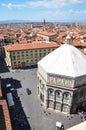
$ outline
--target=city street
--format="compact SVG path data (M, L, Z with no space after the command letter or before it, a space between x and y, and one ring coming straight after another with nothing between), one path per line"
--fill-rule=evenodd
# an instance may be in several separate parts
M9 78L13 77L12 78L17 80L20 81L21 85L21 87L17 88L18 95L20 98L21 103L26 116L30 125L32 129L33 130L56 130L55 124L56 126L56 121L59 121L63 123L64 124L64 128L66 129L81 122L80 116L78 115L72 115L72 117L68 118L67 119L67 115L63 113L59 112L55 112L54 110L46 109L44 107L39 98L37 94L37 76L36 74L37 70L35 67L35 69L15 70L11 70L10 68L10 72L2 73L0 73L0 76L3 78ZM31 92L29 95L26 90L28 87ZM13 87L16 89L16 86Z

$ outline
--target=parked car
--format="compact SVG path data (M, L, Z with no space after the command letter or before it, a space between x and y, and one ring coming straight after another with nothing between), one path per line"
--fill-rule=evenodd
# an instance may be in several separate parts
M27 87L26 91L29 96L31 94L31 90L28 88Z

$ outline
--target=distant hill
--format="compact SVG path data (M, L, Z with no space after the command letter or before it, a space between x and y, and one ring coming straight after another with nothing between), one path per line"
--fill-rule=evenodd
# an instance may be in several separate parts
M9 24L22 23L30 23L28 24L32 23L30 24L35 23L35 24L44 23L41 21L36 21L24 20L2 20L1 19L0 24ZM53 23L51 22L45 22L48 24Z
M0 20L0 24L4 24L17 23L29 23L31 21L27 20L2 20L1 22Z
M37 21L23 20L2 20L1 19L0 24L10 24L14 23L12 24L19 23L35 23L36 24L43 23L43 21ZM65 23L63 24L67 23L71 23L69 24L74 23L85 23L86 25L86 22L84 21L71 21L73 22L67 21L69 22L65 21L50 21L52 22L48 21L45 23L49 24L54 23Z

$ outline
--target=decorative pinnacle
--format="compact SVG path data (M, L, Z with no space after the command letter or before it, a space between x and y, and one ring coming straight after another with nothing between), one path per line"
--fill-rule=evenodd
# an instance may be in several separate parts
M69 34L68 34L66 38L66 42L67 44L71 44L71 38Z

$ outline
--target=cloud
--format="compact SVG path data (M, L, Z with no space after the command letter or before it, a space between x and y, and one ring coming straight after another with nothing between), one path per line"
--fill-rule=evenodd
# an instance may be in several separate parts
M62 7L66 5L66 4L65 0L57 0L59 1L55 0L44 0L40 1L40 0L36 2L35 1L33 2L28 2L29 5L33 7L41 7L52 8L56 7L54 8L58 7Z
M75 11L71 9L70 10L64 11L62 11L60 10L53 13L54 12L48 12L47 15L48 13L51 19L52 17L52 20L57 19L57 21L69 21L67 20L72 21L76 21L85 20L86 22L86 16L85 18L86 14L86 10Z
M57 0L59 1L55 0L39 0L37 1L31 1L21 4L15 4L9 3L7 4L3 3L2 6L9 8L19 8L24 7L31 8L42 7L49 8L53 8L62 7L66 5L66 1L65 3L66 0Z
M71 4L75 5L73 4L82 4L86 3L86 1L84 0L37 0L39 1L28 2L28 6L29 5L33 7L41 7L54 8L58 8L71 5Z
M14 4L10 3L6 4L3 3L2 6L9 8L18 8L25 7L25 5L23 4Z
M18 4L9 3L7 4L3 3L2 6L9 8L34 8L34 10L37 10L33 12L33 15L29 14L31 15L29 17L33 20L46 18L49 21L55 21L53 20L60 21L68 21L66 20L75 21L73 20L77 21L76 20L80 21L81 20L79 19L84 20L86 21L86 10L84 10L86 4L86 0L37 0L29 1L27 0L27 2ZM22 17L24 17L28 16L26 15L24 16ZM80 8L83 8L81 11ZM34 18L33 16L34 14ZM73 9L70 9L71 8ZM73 10L74 9L76 10Z
M51 21L62 22L60 21L69 22L73 22L86 21L86 16L85 18L86 14L86 10L75 11L71 9L70 10L64 11L59 10L57 11L52 12L54 11L43 11L40 13L39 11L38 15L37 15L33 18L32 16L32 20L39 19L37 20L41 19L41 21L44 17L46 20L47 21Z
M28 1L24 3L18 4L14 4L10 3L6 4L4 3L1 5L9 8L20 8L24 7L31 8L41 7L50 8L59 8L71 5L71 4L75 5L73 4L86 4L86 1L84 0L39 0L35 1Z
M70 0L70 3L75 4L80 4L86 1L84 0Z

